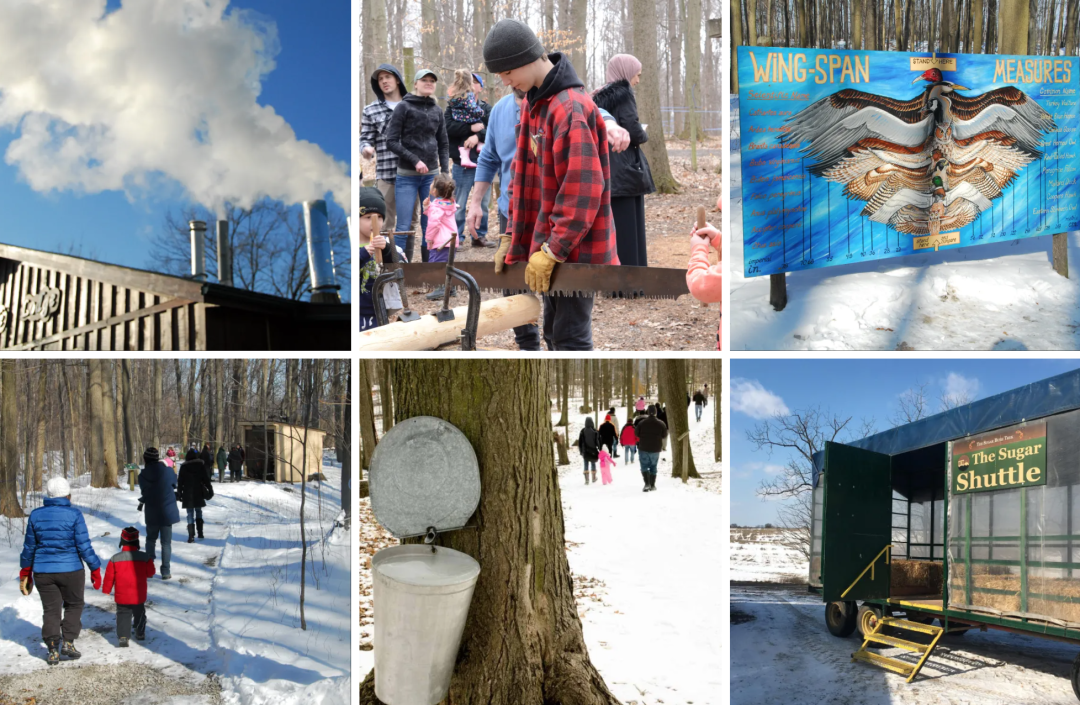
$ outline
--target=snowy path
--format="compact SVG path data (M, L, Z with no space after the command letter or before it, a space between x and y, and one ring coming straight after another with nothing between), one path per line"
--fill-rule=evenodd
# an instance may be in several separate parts
M743 277L742 206L740 156L737 148L731 154L731 233L729 258L731 262L731 349L739 350L1076 350L1080 345L1080 232L1069 233L1070 279L1054 274L1050 259L1051 237L1045 236L792 273L786 278L789 302L784 311L776 312L769 303L769 277Z
M995 705L1006 702L1017 703L1074 705L1076 701L1068 677L1077 648L1067 644L1001 632L970 632L963 636L943 638L913 684L906 684L903 677L865 664L851 662L850 654L860 646L855 636L843 640L829 634L824 623L824 607L819 597L797 587L766 589L755 587L731 587L731 610L754 616L751 621L731 625L731 705L754 705L772 701L789 705L883 705L887 703L910 705ZM881 653L891 656L897 650L883 649Z
M206 539L188 545L184 517L174 528L171 581L153 578L148 587L148 639L123 650L116 648L114 599L87 587L82 636L77 642L84 658L57 668L73 669L90 665L139 662L182 682L197 683L209 677L219 681L225 703L348 703L350 671L348 619L350 599L350 543L343 531L331 532L340 503L340 469L324 465L321 518L318 509L317 485L309 485L306 511L309 546L315 567L308 566L306 601L307 632L299 630L299 487L251 482L214 484L215 496L204 510ZM41 610L37 592L25 597L18 594L18 555L21 545L0 550L0 604L7 605L0 612L0 676L46 668L40 634ZM76 489L72 500L84 512L95 551L104 563L115 553L120 529L131 524L145 531L133 491ZM176 700L187 704L212 700ZM160 573L160 545L156 565Z
M570 450L571 465L559 469L570 564L590 657L614 693L626 705L664 703L668 705L724 703L726 699L720 675L724 636L720 612L722 586L720 572L726 500L696 483L685 485L670 476L670 450L662 455L655 492L644 493L638 465L626 465L621 451L611 485L585 485L576 448ZM698 425L691 414L691 440L699 472L719 471L720 467L712 463L712 416L706 415ZM571 421L571 438L576 439L584 417Z

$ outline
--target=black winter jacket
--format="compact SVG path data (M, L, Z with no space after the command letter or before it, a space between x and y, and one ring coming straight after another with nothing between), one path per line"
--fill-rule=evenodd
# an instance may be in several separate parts
M483 100L478 100L484 111L484 117L483 122L485 129L477 133L472 132L471 123L464 123L453 119L450 108L445 109L444 119L448 141L449 155L452 162L460 165L460 148L467 139L473 135L477 135L480 143L486 142L486 129L491 111L491 106ZM479 158L479 152L475 146L470 151L470 158L476 163Z
M662 448L662 442L668 431L666 424L654 416L649 416L636 425L636 429L638 437L638 450L653 453L660 452Z
M204 464L201 459L194 459L183 463L180 468L177 484L177 493L184 509L206 506L206 501L213 497L214 492Z
M448 144L443 112L433 98L419 96L409 93L404 96L391 117L386 136L387 146L399 159L399 173L404 169L413 170L418 162L423 161L431 173L450 172Z
M578 445L579 451L584 459L590 461L596 461L599 457L600 445L599 434L595 428L594 423L591 417L587 417L585 428L579 433Z
M602 444L608 445L612 445L618 436L617 430L611 422L605 422L599 426L599 434Z
M606 110L614 117L618 124L629 132L630 140L630 147L622 153L610 153L611 197L625 197L642 196L656 191L648 162L640 148L649 138L639 122L635 96L627 80L620 80L606 85L597 91L593 98L596 105Z

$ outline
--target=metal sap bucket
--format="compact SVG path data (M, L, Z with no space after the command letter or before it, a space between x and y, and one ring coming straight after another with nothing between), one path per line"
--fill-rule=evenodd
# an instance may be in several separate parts
M436 705L446 697L480 566L470 555L440 546L434 553L429 545L402 545L379 550L372 559L374 626L375 688L378 699L387 705Z

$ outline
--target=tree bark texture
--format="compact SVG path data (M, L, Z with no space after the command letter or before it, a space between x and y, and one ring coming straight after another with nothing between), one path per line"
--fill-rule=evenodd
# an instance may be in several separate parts
M687 389L685 359L665 359L659 361L659 377L661 381L660 393L666 407L669 430L669 443L672 450L672 477L681 477L683 464L683 456L689 446L684 446L685 440L680 442L679 437L689 430L688 411L686 400ZM688 458L689 477L694 478L700 477L696 469L691 451Z
M0 438L2 438L2 465L0 465L0 514L6 517L21 517L25 515L18 501L17 480L19 470L17 420L18 410L18 394L14 359L0 359Z
M649 140L641 147L650 166L656 188L659 193L677 193L680 187L672 174L663 133L660 107L659 62L657 54L656 0L631 0L632 6L634 45L637 52L636 56L642 63L642 79L636 89L636 97L639 109L640 121L648 125L647 132Z

